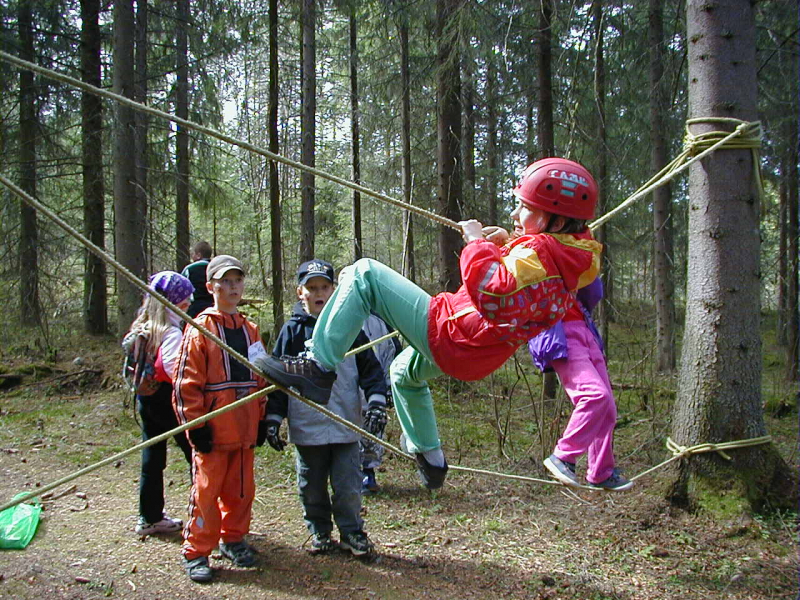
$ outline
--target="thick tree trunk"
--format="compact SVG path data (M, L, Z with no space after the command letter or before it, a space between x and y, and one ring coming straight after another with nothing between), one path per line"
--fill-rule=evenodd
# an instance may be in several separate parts
M476 186L475 181L476 174L475 163L475 87L474 79L475 75L475 61L471 55L465 54L462 61L463 66L462 105L463 106L462 125L463 140L462 145L464 192L464 205L467 209L469 214L480 215L483 210L483 206L477 206L475 195Z
M761 375L759 227L759 199L754 185L753 158L748 150L723 149L689 168L689 234L686 320L677 399L673 417L672 438L680 445L734 441L766 435L760 391ZM696 118L730 117L749 121L757 118L756 101L755 24L752 3L746 0L721 0L712 5L702 0L689 0L687 7L687 38L689 42L689 116ZM772 445L763 445L729 452L730 462L713 453L696 455L681 461L670 495L673 502L729 515L750 508L796 506L797 491L788 469ZM691 127L694 134L724 128L720 123L704 123Z
M411 140L410 81L409 52L409 33L408 16L401 12L399 17L398 31L400 42L401 56L400 60L402 87L401 110L402 175L403 195L404 201L410 204L412 200L411 147ZM412 281L416 280L416 270L414 256L413 218L411 212L404 211L403 216L404 232L403 255L403 275Z
M116 256L120 263L138 277L144 278L146 269L144 246L145 242L145 208L138 202L136 190L136 170L135 155L131 150L135 145L135 117L133 109L118 103L115 108L115 131L113 151L114 173L115 247ZM128 98L133 98L134 76L134 16L132 0L114 0L113 92ZM122 277L118 277L118 331L126 331L133 320L140 303L140 294L137 288Z
M674 298L672 228L671 207L671 185L666 184L653 191L654 253L654 265L656 320L656 367L659 372L668 372L675 369L675 355L674 324L675 320ZM667 112L664 81L663 50L664 44L662 14L662 0L650 0L649 11L650 83L650 129L651 151L651 173L657 173L667 165L668 150L665 135L664 116Z
M26 325L36 325L42 322L39 295L38 247L39 239L36 211L25 203L21 203L21 227L19 257L21 322ZM20 119L20 146L19 153L20 187L31 196L36 197L36 180L37 168L36 163L37 129L36 92L33 72L24 69L20 71L19 107ZM18 6L18 25L20 41L20 57L24 60L35 63L33 24L30 0L21 0Z
M437 65L438 147L437 165L438 175L438 200L440 214L454 221L461 221L462 189L460 147L461 140L460 77L460 55L457 18L463 0L437 0L437 34L438 42ZM458 231L442 225L439 230L440 288L449 291L454 291L460 286L460 273L458 259L461 237Z
M316 106L316 40L315 36L316 14L316 0L302 0L302 111L301 134L302 142L301 163L311 167L315 167L315 128ZM314 257L315 247L315 176L303 170L301 177L302 208L301 213L301 247L300 252L302 261L309 260Z
M282 302L283 287L281 228L280 190L278 165L276 161L269 161L270 175L270 221L272 276L273 329L276 338L283 324L284 314ZM269 0L269 150L275 154L279 154L278 108L279 96L278 31L278 0Z
M189 182L190 172L189 133L187 129L177 125L176 136L176 206L175 217L176 269L182 269L189 261L190 234L189 229L189 205L190 193ZM189 87L188 50L189 0L177 0L176 45L176 116L183 119L188 119L189 109L188 91Z
M354 183L360 184L360 174L361 170L360 157L359 110L358 81L358 58L356 8L352 7L349 22L350 43L351 125L352 179ZM361 199L360 192L353 190L352 220L353 232L353 261L362 258L363 248L361 214Z
M102 130L103 126L102 109L102 100L93 94L84 91L81 95L83 184L83 231L85 236L98 247L105 249L105 209L102 155ZM84 249L84 263L85 267L83 305L84 329L89 334L102 334L108 331L106 273L105 263L92 252ZM99 23L100 0L81 0L81 68L83 81L97 87L101 87L102 78L101 63L101 39Z
M797 144L792 144L787 175L788 182L787 245L788 255L786 297L787 317L786 327L787 335L787 361L786 380L797 383L800 358L800 301L799 297L800 277L800 219L798 215L800 204L798 164L798 152L800 148L800 139ZM797 139L800 134L800 123L795 123L793 139Z

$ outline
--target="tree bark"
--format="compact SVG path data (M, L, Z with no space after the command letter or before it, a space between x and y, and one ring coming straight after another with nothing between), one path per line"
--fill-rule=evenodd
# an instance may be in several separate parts
M190 190L189 183L190 171L189 134L188 130L178 125L176 129L176 208L175 215L176 239L176 268L180 269L189 263L190 234L189 229L189 210ZM189 109L189 100L188 93L189 85L188 50L189 0L177 0L176 41L176 116L183 119L188 119Z
M552 81L552 53L551 36L553 5L553 0L541 0L539 17L538 38L537 66L539 86L537 98L538 102L537 137L539 147L538 158L545 158L555 155L553 116ZM530 156L528 162L533 162Z
M361 183L360 176L361 169L360 160L359 108L358 81L358 57L356 8L352 7L349 21L350 45L350 75L351 123L352 181L357 184ZM353 232L353 260L356 261L362 257L363 249L361 214L361 195L357 190L353 190L352 220Z
M599 0L593 0L591 9L593 21L595 40L594 69L594 98L597 111L596 129L596 159L594 173L598 186L598 195L596 216L604 214L607 185L607 139L605 109L605 96L604 27L603 3ZM604 290L604 299L598 304L595 312L597 324L606 345L606 354L610 352L609 333L609 325L611 317L609 308L613 300L613 264L609 246L608 231L605 225L601 225L594 233L597 240L603 244L603 253L601 277Z
M315 167L315 135L316 99L316 40L315 36L316 14L316 0L302 0L302 111L301 134L302 140L301 163L311 167ZM301 261L313 259L315 250L315 176L303 170L301 177L302 208L301 213Z
M495 87L496 73L495 58L490 56L487 60L486 93L487 103L487 144L486 148L487 164L486 186L488 209L488 224L493 225L498 224L499 216L497 207L499 150L498 145L498 116L496 107L497 101Z
M463 0L437 0L437 37L438 41L437 62L438 150L437 157L438 185L438 201L440 214L454 221L461 221L462 188L460 146L461 142L460 75L460 55L457 18ZM461 284L458 256L461 240L460 233L447 226L439 226L440 290L455 291Z
M98 247L105 249L105 210L103 170L103 148L102 137L103 119L101 98L88 92L81 92L82 133L83 231L85 236ZM83 315L85 332L92 334L105 334L108 329L106 276L105 263L93 253L84 249L84 280ZM101 62L101 37L99 24L100 0L81 0L81 61L82 81L101 88L102 79Z
M401 55L400 59L402 88L401 108L402 178L404 202L411 204L412 198L411 147L410 77L409 58L409 28L407 16L402 10L398 17L400 21L398 28ZM403 253L403 275L412 281L416 280L416 270L414 256L413 216L411 212L404 210L403 215L404 234Z
M462 145L463 169L463 177L465 185L464 194L464 206L468 207L469 214L480 215L484 207L476 205L475 188L476 171L475 166L475 69L474 58L469 54L465 53L462 60L464 77L461 102L463 107L462 122L463 141Z
M41 312L39 292L38 246L39 238L36 210L22 202L20 211L21 227L19 257L21 322L25 325L37 325L41 323ZM33 72L22 68L20 72L19 106L20 130L19 164L20 187L32 197L36 197L36 183L37 169L36 158L38 129L36 103L37 96ZM29 0L20 0L18 7L18 26L20 42L20 57L24 60L35 63L33 23L31 4Z
M283 325L284 315L282 302L283 292L283 281L281 231L280 189L278 165L276 161L269 161L270 191L270 221L272 276L273 329L276 339ZM269 0L269 131L269 150L275 154L279 154L278 108L279 96L278 33L278 0Z
M149 175L148 141L149 131L149 115L141 111L134 111L135 127L135 139L136 187L137 201L143 212L146 233L143 237L143 249L147 262L145 270L149 273L153 271L153 258L150 250L152 246L153 228L150 222L151 213L148 187ZM148 0L136 1L134 63L135 81L133 94L136 102L147 103L148 83L148 41L149 19Z
M672 239L671 190L669 182L653 191L654 261L656 320L656 367L659 372L669 372L674 370L676 362L674 336L675 320L673 268L674 261ZM667 111L664 81L663 49L665 42L663 34L662 0L650 0L649 11L650 83L650 115L651 173L657 173L666 166L668 153L664 122Z
M674 408L672 436L676 443L687 446L752 438L766 434L761 401L760 275L759 252L759 202L753 175L753 157L749 150L722 149L689 168L689 233L686 320L677 400ZM702 0L687 1L687 39L689 43L689 108L691 118L730 117L748 121L757 118L756 103L755 22L752 3L746 0L719 0L712 5ZM713 453L696 455L680 461L677 478L669 493L673 503L730 515L749 509L796 507L797 490L788 468L772 444L730 451L730 462ZM694 134L733 127L716 123L702 123L691 127Z
M137 277L144 278L146 274L145 250L145 211L137 199L135 154L130 149L135 147L135 118L133 109L118 103L115 108L115 131L113 151L114 175L115 245L116 256L120 263ZM133 98L134 76L134 16L132 0L114 0L113 92L128 98ZM140 294L137 288L123 277L117 277L118 301L118 331L127 331L140 304Z

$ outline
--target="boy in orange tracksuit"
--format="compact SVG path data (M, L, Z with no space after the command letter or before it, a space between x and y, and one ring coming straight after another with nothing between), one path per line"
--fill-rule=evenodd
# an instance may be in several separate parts
M245 404L186 432L193 448L193 472L188 521L184 529L183 555L185 568L192 581L209 582L214 575L207 558L218 542L221 554L238 566L247 567L255 565L255 555L243 537L248 533L255 490L253 471L254 447L265 443L266 427L263 423L265 402L263 398ZM229 404L265 386L265 382L192 327L184 337L174 379L173 407L180 423L185 423ZM258 327L238 312L237 306L243 295L245 271L241 262L231 256L221 255L212 259L207 268L206 286L214 299L214 306L201 312L195 319L242 355L247 356L249 346L260 340Z

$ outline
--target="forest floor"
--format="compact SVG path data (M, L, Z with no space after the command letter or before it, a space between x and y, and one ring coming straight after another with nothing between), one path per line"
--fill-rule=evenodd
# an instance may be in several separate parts
M153 598L400 599L512 598L594 600L701 600L715 598L750 600L796 598L799 589L795 514L737 518L725 523L670 507L656 491L666 470L644 477L627 493L567 492L564 488L452 471L444 488L434 494L420 487L412 463L389 455L379 476L382 492L364 499L365 522L379 553L375 561L360 561L342 552L316 557L306 552L308 539L294 485L293 452L276 453L265 446L256 451L257 494L249 539L260 555L257 568L241 570L214 553L215 580L206 586L190 582L181 565L179 535L140 538L133 533L137 510L139 456L137 452L45 494L40 528L26 550L0 550L0 597L28 599ZM48 364L3 351L0 372L20 374L0 379L0 428L0 503L136 444L139 430L119 381L120 353L114 339L77 337ZM498 455L489 413L469 420L487 425L488 436L470 438L468 429L455 439L449 419L467 422L449 383L439 401L445 450L453 463L544 478L540 460L523 451L519 460ZM618 456L629 477L666 458L662 439L652 444L653 420L632 415L617 433ZM174 516L183 517L189 489L187 468L172 442L166 478L167 511ZM797 408L782 418L767 417L770 430L791 468L797 469ZM390 436L397 442L397 423L391 423Z

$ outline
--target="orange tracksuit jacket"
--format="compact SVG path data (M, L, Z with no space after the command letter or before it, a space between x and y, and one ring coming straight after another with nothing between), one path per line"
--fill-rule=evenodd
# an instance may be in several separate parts
M248 533L255 490L253 471L253 458L259 420L264 417L265 398L260 398L207 421L212 431L212 451L208 453L193 452L193 471L188 520L184 530L183 553L187 560L209 555L220 539L227 543L238 542ZM183 424L229 404L265 386L265 381L250 371L246 381L232 381L230 355L192 327L184 337L174 376L173 406L179 422ZM221 313L212 307L197 315L196 320L226 342L225 329L243 329L247 346L260 340L258 327L240 314Z

